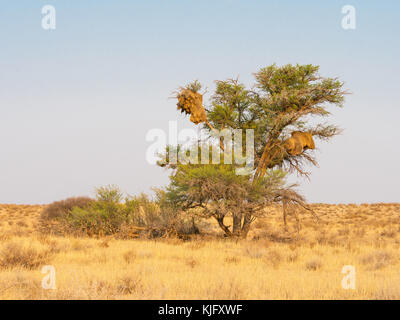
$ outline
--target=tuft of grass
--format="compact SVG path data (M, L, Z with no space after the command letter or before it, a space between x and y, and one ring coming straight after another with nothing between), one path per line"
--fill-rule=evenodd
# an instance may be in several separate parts
M143 285L140 277L124 276L119 279L118 278L117 291L121 294L125 294L123 295L137 293L139 290L139 292L143 290Z
M110 247L109 246L109 243L110 239L106 239L102 240L99 244L99 247L106 248Z
M229 264L239 264L240 260L241 259L235 256L230 256L232 257L227 257L225 258L225 262Z
M307 261L305 266L306 268L306 270L312 271L316 271L322 268L322 262L319 257L315 257Z
M29 269L35 269L42 265L48 264L53 254L49 249L40 250L32 247L25 247L18 243L11 242L4 246L0 254L0 267L6 269L10 269L18 267Z
M377 251L370 253L366 255L361 258L361 263L365 265L369 265L369 269L376 270L381 269L389 265L393 262L393 257L390 253L383 250L377 250Z
M136 252L133 250L128 250L130 251L126 251L123 255L123 258L126 263L129 264L133 263L136 259Z
M275 269L278 268L280 263L281 263L282 257L280 253L278 251L274 250L270 250L267 254L266 257L267 261L272 264L272 265Z
M93 246L89 243L82 240L75 239L72 243L71 245L71 249L77 251L84 251L92 247Z
M24 221L18 221L17 224L17 226L24 227L28 227L28 224Z

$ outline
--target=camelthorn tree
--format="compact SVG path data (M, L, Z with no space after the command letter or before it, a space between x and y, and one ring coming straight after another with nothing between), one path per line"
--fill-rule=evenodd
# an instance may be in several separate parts
M254 220L265 212L266 205L279 201L296 204L304 206L304 198L295 191L292 186L286 186L285 177L287 173L296 172L301 175L309 176L305 169L306 164L317 165L316 159L311 149L301 147L297 154L289 153L286 147L289 136L294 132L303 132L316 139L327 140L340 133L340 129L334 125L316 121L316 119L326 119L330 114L327 108L331 105L342 108L344 101L344 96L347 92L343 90L343 83L336 78L326 78L319 75L319 67L312 65L285 65L280 67L275 64L261 69L254 74L255 80L253 87L248 88L236 78L216 82L216 88L205 110L208 118L202 124L203 128L208 131L207 141L212 140L214 131L242 129L242 143L245 139L246 129L252 129L254 134L254 168L245 175L237 175L237 169L243 164L221 162L217 164L207 163L163 163L162 165L172 170L170 185L166 187L167 196L174 206L186 210L193 208L205 216L215 218L221 228L227 236L246 237ZM195 88L197 93L201 88L197 80L184 88ZM223 152L229 142L220 137L219 145ZM226 216L232 216L232 226L225 225ZM193 148L200 148L197 143ZM175 147L169 146L167 151Z

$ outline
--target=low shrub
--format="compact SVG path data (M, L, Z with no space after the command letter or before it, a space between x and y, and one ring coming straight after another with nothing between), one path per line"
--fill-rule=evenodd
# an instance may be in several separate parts
M130 211L128 207L121 202L123 196L120 190L114 186L107 186L96 189L96 197L95 201L90 202L88 206L82 207L76 206L71 209L61 220L67 231L71 233L83 234L91 236L96 235L109 235L117 233L120 229L121 225L127 223L131 223Z
M84 198L72 198L52 204L42 213L44 220L55 220L59 224L57 229L62 229L64 233L70 233L78 235L87 235L91 236L100 235L114 235L124 238L135 238L139 236L143 236L153 238L164 237L172 235L182 237L185 235L199 233L194 217L184 214L172 206L166 201L164 192L156 189L156 199L152 200L147 195L143 194L137 196L124 198L122 193L116 186L107 186L96 189L96 199ZM54 231L55 226L51 225Z
M49 205L42 211L41 216L42 220L54 220L65 217L72 209L76 207L81 208L86 208L92 204L94 200L88 197L72 197L65 200L58 201L54 202Z

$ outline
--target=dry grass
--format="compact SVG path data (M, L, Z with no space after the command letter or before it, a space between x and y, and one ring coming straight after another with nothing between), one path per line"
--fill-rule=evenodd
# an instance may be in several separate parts
M218 229L208 230L208 236L185 241L175 239L157 240L131 240L60 237L44 235L39 232L41 206L0 205L0 299L400 299L399 249L400 213L400 204L348 205L332 205L314 204L314 209L322 220L318 223L305 212L301 217L301 230L297 233L294 218L289 218L289 231L283 232L282 220L278 208L268 208L268 218L258 220L246 241L232 241L217 237ZM343 265L355 265L357 278L355 290L344 290L341 286ZM57 289L43 290L41 283L44 276L41 272L42 265L55 266Z
M34 269L46 264L50 261L52 254L52 248L50 247L41 250L30 246L24 246L19 242L10 242L5 245L4 244L0 253L0 269L12 269L17 267L29 269Z

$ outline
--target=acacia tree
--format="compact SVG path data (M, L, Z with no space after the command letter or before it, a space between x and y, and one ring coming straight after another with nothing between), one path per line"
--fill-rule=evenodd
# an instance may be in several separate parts
M304 149L300 154L289 154L285 148L285 141L293 131L307 132L317 139L327 140L338 134L341 130L336 126L315 121L314 117L326 118L330 114L326 107L330 105L341 107L344 101L343 83L337 79L321 77L318 73L319 67L311 65L286 65L278 68L275 64L255 72L255 85L250 89L236 79L217 81L215 91L206 110L207 120L202 124L211 138L213 130L254 129L254 154L255 166L249 175L236 175L237 164L224 163L222 156L220 164L174 163L163 163L162 166L172 169L171 182L167 189L167 196L174 205L182 209L201 208L201 214L214 217L226 235L246 237L252 222L262 213L266 205L278 201L291 202L304 206L304 198L294 191L293 186L285 186L285 173L294 172L308 177L309 173L304 168L306 164L318 165L311 150ZM230 214L233 219L233 227L225 225L224 218ZM190 84L186 88L195 88L198 92L200 88L198 81ZM219 144L223 151L227 142L220 139ZM245 130L241 139L245 141ZM194 148L200 148L197 144Z

